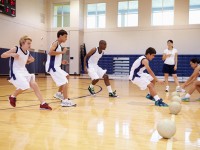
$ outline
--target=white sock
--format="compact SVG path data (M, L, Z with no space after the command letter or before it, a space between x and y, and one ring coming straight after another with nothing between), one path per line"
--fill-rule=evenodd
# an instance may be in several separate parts
M190 98L191 95L187 93L185 96L185 98Z
M61 95L61 92L57 92L58 95Z
M155 101L159 100L160 99L158 95L155 95L154 97Z
M169 89L169 86L166 86L166 89Z
M184 93L186 92L186 90L182 89L181 88L181 92Z
M13 95L10 96L13 98L15 98L15 96Z
M90 86L90 88L93 88L94 87L91 83Z
M107 86L108 92L111 93L113 92L111 86Z
M45 101L41 103L43 104L42 105L46 103Z

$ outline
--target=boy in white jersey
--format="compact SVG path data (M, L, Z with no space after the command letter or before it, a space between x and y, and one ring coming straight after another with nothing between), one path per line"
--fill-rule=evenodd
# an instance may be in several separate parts
M164 50L164 51L162 58L163 62L164 60L163 70L162 70L164 74L166 86L166 90L164 91L169 92L169 84L168 79L169 75L172 75L174 79L176 86L176 90L177 92L181 92L181 90L178 79L176 71L177 71L178 58L178 54L177 49L176 50L173 46L173 42L172 40L168 40L167 43L168 48Z
M35 75L28 72L25 66L27 64L34 62L34 58L30 55L29 48L30 50L32 40L31 38L27 36L23 36L19 41L20 47L15 47L6 52L1 55L2 58L6 58L10 57L10 78L9 82L11 83L17 88L14 93L10 96L9 95L9 100L10 104L14 107L16 107L16 97L24 91L30 88L32 88L33 89L41 104L40 105L40 109L43 109L52 110L52 109L44 100L42 96L38 86L36 82L35 81Z
M52 45L49 52L48 51L46 66L46 72L48 72L51 76L54 81L59 88L59 91L63 91L63 97L61 104L62 107L69 107L76 106L68 97L68 78L67 80L68 73L61 69L62 58L62 54L65 54L67 50L67 48L64 48L62 51L62 47L60 44L65 42L67 40L67 36L68 34L65 30L61 30L57 32L57 39Z
M189 90L187 94L182 98L182 101L189 101L190 99L191 94L196 90L200 93L200 81L197 80L198 76L199 78L200 72L200 60L196 58L194 58L190 60L190 64L193 69L194 69L193 73L189 78L182 86L183 90L185 88L191 84L192 84L192 85ZM200 99L200 98L198 99L199 101Z
M149 61L150 61L154 58L156 54L156 50L154 48L150 47L146 50L145 56L140 56L133 64L130 73L129 79L135 84L139 87L140 87L141 90L146 90L144 89L148 88L150 93L148 94L147 94L146 98L151 99L149 100L155 101L155 105L158 106L167 107L168 105L164 103L162 99L158 96L156 91L155 88L155 82L157 82L162 83L163 81L158 80L154 73L151 69L149 65ZM149 74L143 72L146 70L147 70Z
M99 43L99 47L94 48L90 50L88 54L85 56L84 61L84 67L85 73L89 73L88 74L91 78L92 79L92 83L89 85L88 89L90 93L90 94L95 95L94 86L99 80L101 78L105 79L104 80L104 82L107 87L109 93L109 97L119 97L116 95L116 91L113 92L110 84L108 75L106 73L107 70L103 70L102 68L98 66L98 62L99 60L102 56L104 52L103 52L106 48L107 44L106 41L102 40L100 40Z

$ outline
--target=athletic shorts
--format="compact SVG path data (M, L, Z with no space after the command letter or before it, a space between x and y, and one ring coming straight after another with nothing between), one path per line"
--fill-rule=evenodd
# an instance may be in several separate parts
M67 83L68 83L68 81L67 76L70 75L59 67L54 68L57 70L54 72L53 72L52 68L49 73L51 76L53 80L56 84L57 87L58 85L58 87L63 85Z
M176 71L175 69L174 71L174 66L176 65L171 65L165 64L164 63L162 72L165 74L170 74L168 75L177 74Z
M88 74L91 78L93 80L97 79L102 78L107 71L108 70L103 70L102 68L97 65L89 65L88 69L86 70L88 70Z
M153 79L154 78L150 75L146 73L142 73L140 77L135 77L132 81L132 83L136 85L142 90L146 90L147 86L150 84Z
M10 80L7 80L14 85L17 89L26 90L30 88L30 83L31 79L33 81L35 81L35 76L34 74L24 73L15 73L16 80L15 81L12 77Z

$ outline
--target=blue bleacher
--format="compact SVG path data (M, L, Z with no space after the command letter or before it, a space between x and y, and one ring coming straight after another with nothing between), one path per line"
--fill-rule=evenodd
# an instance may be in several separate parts
M190 59L193 58L200 58L200 55L178 55L178 66L177 75L180 77L187 77L191 75L193 71L193 70L190 66ZM116 57L126 57L130 58L129 69L129 71L133 63L140 55L103 55L99 62L99 67L100 65L103 69L107 69L107 73L109 74L113 74L113 63L114 65L113 58ZM162 69L163 66L162 55L156 55L156 57L151 61L150 62L150 66L156 75L157 76L163 76Z

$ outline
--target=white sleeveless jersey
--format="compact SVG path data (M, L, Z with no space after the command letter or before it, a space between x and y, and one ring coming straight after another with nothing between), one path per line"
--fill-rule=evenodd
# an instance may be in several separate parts
M97 65L100 58L103 56L104 53L103 50L101 54L99 54L98 48L96 48L96 51L89 57L88 61L88 65L91 65L89 64L93 65Z
M29 56L30 56L30 52L27 50L26 52L22 51L22 49L21 48L16 46L17 49L16 52L19 56L16 60L14 57L10 57L10 63L9 61L10 71L10 80L12 77L15 81L16 79L16 74L19 73L24 75L29 74L27 69L26 66L27 61Z
M145 56L141 56L136 60L135 61L132 66L131 69L129 79L132 80L136 77L140 77L143 72L144 74L144 72L146 69L144 65L142 64L142 60L147 58Z
M55 73L57 67L60 67L61 66L62 58L62 54L56 55L50 56L52 55L47 54L47 59L46 64L45 68L46 66L46 72L48 72L52 69ZM58 42L58 45L56 49L54 50L57 52L61 52L62 50L62 48L60 44Z

